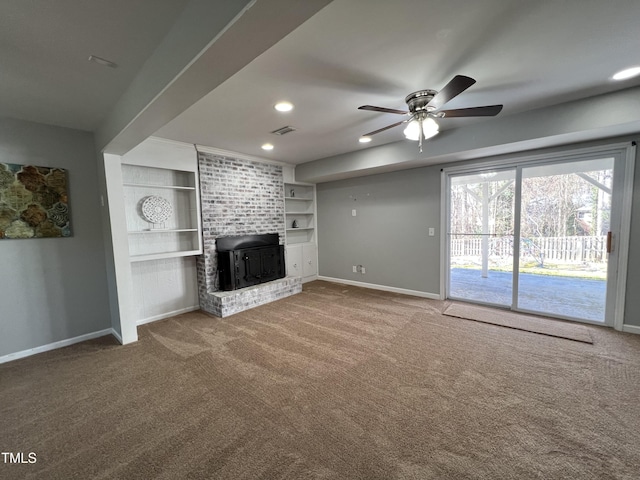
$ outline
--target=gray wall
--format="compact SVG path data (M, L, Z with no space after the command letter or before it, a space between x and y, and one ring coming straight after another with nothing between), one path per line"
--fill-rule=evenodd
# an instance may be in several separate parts
M0 356L29 349L111 327L108 304L96 158L92 133L9 119L0 119L0 162L67 168L72 234L71 238L0 239Z
M318 233L319 275L435 294L439 293L440 231L440 168L424 167L416 169L344 180L317 185ZM361 264L367 269L364 275L352 272L352 266ZM435 236L428 237L428 227L435 227ZM352 209L356 209L356 217L352 216Z
M629 325L640 326L640 293L640 166L638 162L640 158L640 146L636 146L636 152L633 194L632 212L630 238L630 245L628 263L626 296L625 299L625 318L624 322ZM640 140L640 137L634 137L634 140Z
M441 207L440 202L440 165L360 177L318 184L318 239L320 275L324 276L439 294L440 286L439 270L440 252L439 248ZM625 313L625 324L640 326L640 253L640 166L636 165L635 173ZM553 152L590 146L638 140L638 135L554 148ZM352 264L363 264L366 268L366 275L352 273ZM436 228L436 237L427 237L427 229L431 226ZM351 217L351 208L357 208L357 217ZM539 150L527 152L526 155L543 153ZM636 161L640 156L638 147Z

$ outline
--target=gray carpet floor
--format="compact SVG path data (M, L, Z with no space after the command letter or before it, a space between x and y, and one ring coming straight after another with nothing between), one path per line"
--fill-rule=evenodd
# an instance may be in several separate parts
M197 311L139 327L140 342L121 347L108 337L0 365L0 451L37 453L36 464L0 464L0 478L9 479L452 479L637 479L640 475L640 337L585 325L594 341L593 345L441 315L449 303L322 282L312 282L298 295L221 320Z

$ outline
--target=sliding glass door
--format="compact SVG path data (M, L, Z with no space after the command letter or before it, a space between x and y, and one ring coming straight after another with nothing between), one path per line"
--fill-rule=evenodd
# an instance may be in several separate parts
M530 161L525 164L499 168L464 169L463 173L448 173L446 177L448 194L447 205L448 228L447 243L446 297L569 319L600 323L612 323L616 296L615 285L618 256L611 232L620 232L621 187L623 155L586 155L561 159Z
M522 168L520 219L520 245L518 271L517 308L538 313L603 322L605 317L608 263L607 239L610 228L614 158L604 158L592 160L550 164Z
M450 186L450 285L449 292L451 297L481 302L494 305L511 306L513 294L513 241L515 185L515 169L497 171L489 171L451 177Z

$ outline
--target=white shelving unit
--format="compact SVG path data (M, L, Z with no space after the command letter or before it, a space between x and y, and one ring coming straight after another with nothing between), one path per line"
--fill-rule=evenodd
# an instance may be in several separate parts
M287 275L302 276L304 282L317 278L317 252L315 215L316 217L315 186L295 183L284 183L286 234Z
M186 171L142 165L123 164L122 169L126 218L130 258L130 262L135 262L187 256L202 254L201 223L198 206L199 200L198 178L196 171ZM160 197L168 202L172 208L171 215L162 223L152 223L145 219L141 210L142 202L151 195Z
M287 245L302 243L315 243L315 193L313 185L307 185L288 183L284 183L285 193L286 240Z
M114 330L125 344L137 341L137 325L199 309L196 256L202 253L200 202L197 152L193 145L150 137L124 155L104 154L104 177L106 189L103 205L108 208L114 261L113 268L115 285L118 294L117 311L118 322L114 326ZM161 196L171 204L172 214L166 218L161 231L158 225L149 224L141 214L142 201L152 195Z
M158 233L175 232L196 232L199 230L195 229L157 229L155 230L147 230L141 231L127 232L130 234L154 234Z
M195 187L186 186L168 185L151 185L147 184L127 183L122 184L126 187L140 187L144 188L163 189L187 190L195 190Z

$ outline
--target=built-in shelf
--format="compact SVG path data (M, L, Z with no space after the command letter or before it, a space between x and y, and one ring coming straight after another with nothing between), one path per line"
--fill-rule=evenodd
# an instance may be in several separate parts
M169 233L192 232L197 232L198 230L194 228L189 228L185 229L151 229L135 231L129 231L128 234L146 234L165 233Z
M125 209L129 242L130 262L136 262L197 255L202 253L201 223L199 211L199 196L197 170L182 170L123 163L122 170L125 199ZM150 196L160 196L171 206L171 214L163 223L151 224L141 213L141 204Z
M312 202L313 200L313 198L309 198L293 197L285 197L285 200L290 201L301 201Z
M129 257L131 262L138 262L171 258L189 256L200 255L202 252L199 250L187 250L183 251L178 251L149 254L133 255Z
M167 185L144 184L132 183L124 183L123 185L126 187L136 187L145 188L162 189L185 190L195 190L195 187L191 186Z
M315 243L315 186L309 185L290 183L284 183L284 192L286 223L286 245L306 243Z
M315 186L285 182L284 187L286 234L287 275L303 277L303 282L317 278L317 255L315 223L316 208L315 201Z

